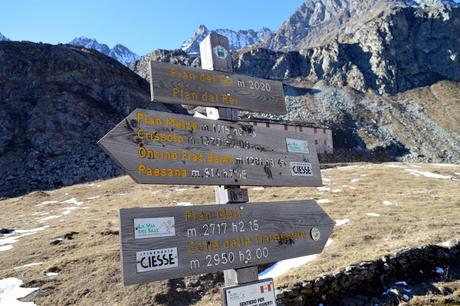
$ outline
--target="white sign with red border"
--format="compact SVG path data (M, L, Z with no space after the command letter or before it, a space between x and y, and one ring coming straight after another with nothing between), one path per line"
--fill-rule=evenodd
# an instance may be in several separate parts
M265 279L256 282L233 287L229 287L223 288L224 301L224 305L229 306L275 306L276 304L275 290L274 286L273 279Z

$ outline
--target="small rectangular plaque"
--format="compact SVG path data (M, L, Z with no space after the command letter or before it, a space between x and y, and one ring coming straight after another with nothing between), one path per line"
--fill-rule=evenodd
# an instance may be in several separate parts
M265 279L253 283L247 284L231 287L223 288L224 294L224 306L239 306L243 305L258 306L276 306L276 301L274 284L272 279Z
M293 176L313 176L313 173L311 164L306 162L290 162L291 174Z
M300 139L286 138L287 148L288 152L297 153L302 153L309 154L308 146L308 142L305 140Z
M177 248L176 247L172 248L159 249L136 252L137 272L146 272L150 271L159 270L178 267L178 259Z
M174 217L164 217L160 218L138 218L134 219L134 227L135 239L139 239L160 237L175 236L175 226Z

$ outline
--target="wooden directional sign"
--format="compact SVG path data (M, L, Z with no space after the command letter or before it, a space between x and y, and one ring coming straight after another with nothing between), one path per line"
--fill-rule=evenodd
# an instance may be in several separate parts
M281 82L222 72L212 71L171 64L151 61L151 91L152 101L167 103L185 104L216 107L222 107L239 109L249 111L270 113L277 114L286 114L286 109L283 88Z
M179 207L142 208L120 209L120 228L124 285L128 285L214 272L263 264L285 259L320 253L324 247L335 223L313 200L224 205L210 205Z
M267 128L263 126L254 126L249 123L232 123L225 121L202 119L176 114L137 109L100 140L99 145L138 183L164 184L207 185L248 185L281 186L322 186L319 163L311 140L304 133Z

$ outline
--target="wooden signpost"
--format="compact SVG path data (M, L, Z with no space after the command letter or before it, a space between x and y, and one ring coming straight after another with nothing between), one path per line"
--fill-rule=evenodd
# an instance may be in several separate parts
M320 253L325 246L335 222L312 200L259 203L249 203L247 189L238 188L242 185L275 186L322 186L319 163L313 142L304 133L273 128L248 122L237 122L237 109L278 114L286 113L282 83L233 74L227 38L212 32L200 45L202 69L155 62L151 62L151 95L154 102L208 106L208 119L141 109L136 109L98 142L105 152L127 172L137 183L160 184L215 185L217 203L231 205L208 205L181 207L120 209L120 227L123 281L125 285L136 284L220 271L224 271L225 285L222 301L224 305L275 305L273 279L258 281L257 265L290 258Z
M123 277L125 285L134 284L220 271L227 269L243 268L321 252L331 234L334 222L314 201L303 200L295 201L230 205L202 205L198 206L120 209L120 218L123 267Z
M297 132L271 129L261 126L223 121L196 118L189 116L138 109L133 112L99 141L100 146L138 183L161 184L210 185L248 185L271 186L321 186L320 170L317 155L311 141L305 138L304 134Z
M151 95L152 101L166 103L186 104L204 106L233 108L257 112L263 112L277 114L286 114L284 99L283 88L281 82L256 78L228 73L206 70L179 65L151 61Z

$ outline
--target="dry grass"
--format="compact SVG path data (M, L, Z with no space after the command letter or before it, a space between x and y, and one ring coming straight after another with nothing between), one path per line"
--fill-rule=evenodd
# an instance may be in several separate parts
M159 294L169 294L167 281L123 288L121 282L119 255L119 237L115 233L118 227L118 209L122 207L147 207L175 205L179 202L191 202L195 204L213 203L214 199L213 189L209 187L136 185L128 176L110 180L78 185L47 192L37 192L21 197L0 201L0 226L27 229L50 225L42 231L19 239L11 250L0 252L0 278L15 277L22 279L28 286L41 288L30 299L40 305L138 305L157 304ZM323 171L326 190L311 188L267 188L263 190L249 189L251 201L268 201L294 199L328 199L331 203L321 204L333 219L350 219L349 223L335 228L332 237L333 241L315 261L295 270L276 280L277 285L298 281L343 268L352 263L365 260L371 260L400 249L430 243L439 243L460 237L460 166L447 166L419 164L358 164L353 167ZM215 305L220 303L219 293L214 289L214 293L207 292L196 304ZM430 172L453 177L451 179L440 179L411 175L406 169ZM72 231L77 232L72 240L64 239L61 244L51 245L52 241ZM57 277L47 277L44 273L54 267L61 269ZM72 198L84 203L80 205L61 203ZM79 207L66 215L62 215L65 207ZM41 261L40 265L16 269L20 266ZM53 204L39 205L44 201L59 201ZM380 217L369 216L365 213L379 213ZM177 304L187 304L186 300L177 300ZM53 219L39 220L50 216L60 216ZM395 205L383 205L385 199Z

